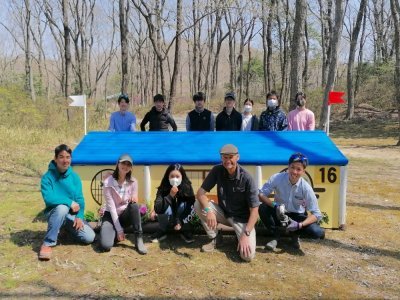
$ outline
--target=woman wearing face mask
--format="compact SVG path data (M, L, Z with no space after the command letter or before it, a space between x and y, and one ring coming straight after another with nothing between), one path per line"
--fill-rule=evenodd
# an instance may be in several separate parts
M244 102L244 111L242 115L242 122L241 131L257 131L259 126L259 122L257 116L252 114L252 111L254 103L252 99L247 98Z
M135 236L135 244L137 251L141 254L147 254L147 249L143 243L141 219L138 203L138 189L137 180L132 175L132 159L128 154L120 155L114 173L104 180L103 192L104 192L106 204L100 231L100 244L104 251L108 251L113 247L115 239L119 242L125 240L124 228L133 225Z
M297 108L289 112L288 117L288 130L296 131L315 130L315 118L314 113L310 110L306 108L306 94L302 92L298 92L295 97L297 106Z
M259 130L264 131L280 131L287 130L287 121L286 114L280 109L280 105L276 91L272 91L267 94L267 99L266 106L267 104L267 109L261 113L260 117L259 126Z
M193 238L192 227L190 223L195 214L193 206L195 201L195 197L191 183L187 176L183 167L179 164L172 164L167 168L157 192L156 199L154 205L154 210L158 215L159 227L156 233L152 237L152 242L159 242L163 240L167 237L166 233L169 225L172 225L174 231L179 232L182 239L187 243L193 243Z

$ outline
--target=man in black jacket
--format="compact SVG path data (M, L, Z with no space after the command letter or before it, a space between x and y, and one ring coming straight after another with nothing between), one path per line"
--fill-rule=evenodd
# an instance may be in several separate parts
M146 131L145 125L149 122L149 131L169 131L168 125L171 125L173 131L177 131L177 126L172 116L165 107L165 99L163 95L159 94L154 96L154 105L151 110L147 112L140 125L141 131Z
M195 109L189 112L186 119L186 131L214 131L215 123L215 119L213 114L211 111L204 108L206 96L203 92L199 92L193 95L193 100L195 104Z
M219 113L216 118L216 131L240 131L242 123L242 116L239 112L235 110L234 105L235 107L235 95L232 91L225 94L225 106L222 112Z

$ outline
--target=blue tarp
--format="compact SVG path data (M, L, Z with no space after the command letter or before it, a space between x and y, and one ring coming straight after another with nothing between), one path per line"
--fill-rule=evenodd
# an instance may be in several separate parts
M207 164L211 165L220 163L219 149L225 144L229 143L237 146L240 154L240 165L286 165L290 155L295 152L301 152L309 158L310 165L337 165L342 166L348 164L348 160L340 151L327 135L322 131L286 131L284 132L89 132L82 140L73 152L72 159L72 165L114 165L121 154L126 153L131 154L136 165L155 165L176 163L196 165L202 165Z

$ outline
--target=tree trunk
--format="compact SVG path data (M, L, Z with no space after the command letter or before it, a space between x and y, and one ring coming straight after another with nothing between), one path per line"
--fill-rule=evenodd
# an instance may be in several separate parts
M262 0L261 5L262 3L262 35L263 53L263 57L264 89L264 94L267 94L270 88L269 83L269 76L268 61L267 56L268 58L268 41L267 36L268 26L266 18L267 14L267 0Z
M302 78L301 65L301 56L302 47L301 47L304 36L304 27L306 16L306 0L297 0L296 3L296 11L294 29L292 41L291 54L291 65L290 88L290 103L289 110L296 108L295 96L298 91L302 89L301 76Z
M25 19L25 77L25 89L30 92L31 98L33 102L36 102L36 98L33 79L32 64L31 40L30 32L31 30L31 15L30 0L25 0L25 14L26 12Z
M391 11L392 17L394 24L394 36L395 58L395 75L394 73L395 81L395 94L397 105L399 125L398 134L399 132L399 139L396 146L400 146L400 19L399 21L400 13L400 6L398 0L390 0Z
M326 128L328 119L328 98L329 92L333 89L335 77L337 69L337 61L338 57L339 43L342 31L344 14L343 9L343 0L335 0L335 24L332 36L331 45L331 59L330 61L327 82L324 92L324 96L320 119L320 125L326 132Z
M176 89L180 68L180 54L181 42L182 18L182 0L177 0L177 7L176 28L175 51L174 60L173 73L171 81L170 90L170 97L168 105L168 108L171 112L173 108L176 95Z
M354 101L353 76L353 69L355 57L356 49L357 42L363 18L367 3L367 0L361 0L359 10L357 16L356 23L354 27L353 32L351 33L349 54L347 72L347 108L346 119L352 119L354 114Z
M125 0L119 0L119 17L120 29L121 51L121 93L127 93L128 83L129 78L128 77L128 69L129 61L128 63L129 58L128 53L129 49L128 48L128 27L127 22L128 18L127 14L129 9L129 4L125 4Z

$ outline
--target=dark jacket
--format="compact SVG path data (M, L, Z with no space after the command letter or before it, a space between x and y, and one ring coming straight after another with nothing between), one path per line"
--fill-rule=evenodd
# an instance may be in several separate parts
M177 131L177 126L173 118L169 112L165 108L160 112L158 112L154 106L153 106L151 110L147 112L140 125L141 131L145 131L145 127L148 122L149 122L149 131L168 131L168 125L171 125L173 131Z
M257 116L255 115L253 115L251 119L251 131L258 131L259 129L259 121Z
M211 124L211 111L205 109L200 113L195 110L190 111L188 114L190 121L190 126L189 130L192 131L213 131L214 129L215 128L210 128Z
M280 131L287 130L287 128L288 124L286 115L278 106L274 110L270 110L268 109L262 112L260 116L259 125L259 130L262 131Z
M230 115L229 116L226 112L226 108L224 108L223 111L218 114L216 118L216 131L239 131L241 130L242 120L242 115L233 108L233 109Z

